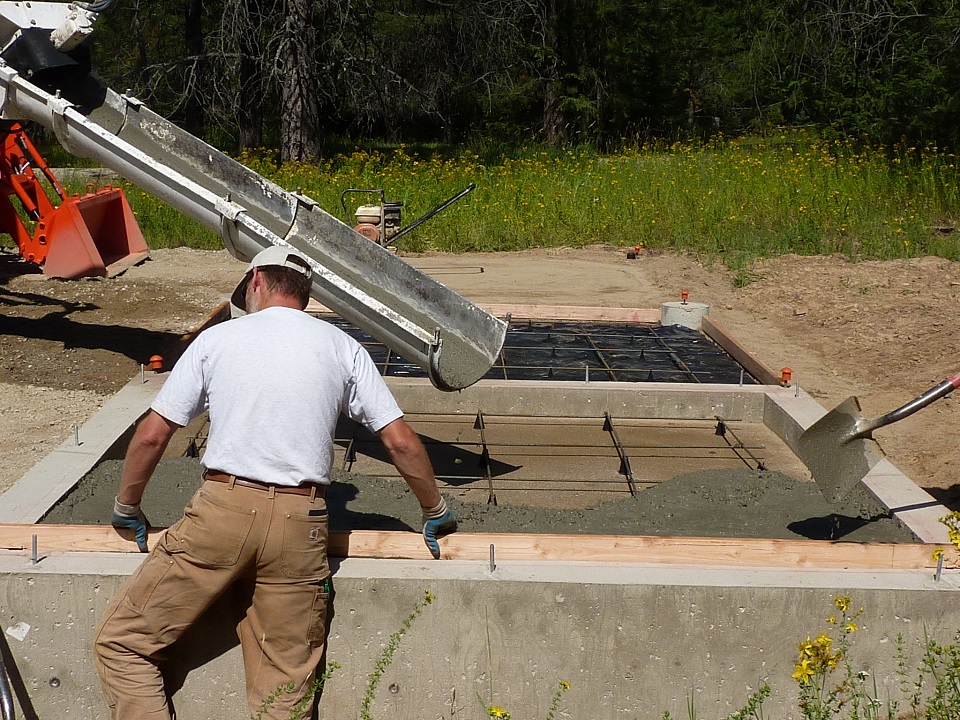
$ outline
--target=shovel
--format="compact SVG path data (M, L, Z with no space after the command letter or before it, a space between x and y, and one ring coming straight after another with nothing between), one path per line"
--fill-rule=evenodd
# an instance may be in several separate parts
M960 375L953 375L901 407L873 420L863 418L860 414L861 407L857 397L850 397L804 431L798 439L798 455L807 466L825 499L834 504L839 503L847 497L867 473L882 459L884 454L879 445L872 437L873 431L907 417L960 387Z

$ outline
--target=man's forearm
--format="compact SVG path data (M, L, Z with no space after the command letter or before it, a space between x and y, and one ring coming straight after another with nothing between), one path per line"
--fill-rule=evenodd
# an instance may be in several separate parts
M439 503L441 498L430 462L421 444L421 453L399 453L392 455L392 459L397 469L417 498L422 507L432 507Z
M390 456L391 460L423 507L435 507L441 500L433 469L425 449L414 431L400 418L378 432Z
M417 435L401 417L380 430L379 434L394 464L417 498L422 510L423 530L423 538L434 559L440 559L442 555L439 538L458 529L455 514L449 509L437 486L433 469L425 449Z
M134 505L140 502L146 485L157 466L173 433L180 427L152 411L139 424L129 445L125 458L118 495L118 499L122 504Z

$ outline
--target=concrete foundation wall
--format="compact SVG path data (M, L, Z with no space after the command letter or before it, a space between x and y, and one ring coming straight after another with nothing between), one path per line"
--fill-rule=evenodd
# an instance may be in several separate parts
M388 378L390 389L406 413L426 412L434 414L474 414L481 410L488 415L584 417L602 417L605 412L620 418L680 419L713 419L719 416L728 421L763 422L765 397L769 394L790 395L790 389L756 385L743 386L714 384L638 383L601 382L484 380L455 393L439 393L431 391L428 381L419 379L400 379Z
M799 641L826 632L836 638L838 629L823 620L836 612L832 598L849 594L855 609L863 606L850 656L855 671L866 670L876 679L881 698L898 697L897 636L903 634L911 674L917 670L924 633L946 644L960 626L960 578L950 570L937 582L931 572L830 572L567 563L504 563L491 571L488 563L394 561L349 559L335 565L335 611L329 641L329 660L339 662L320 703L320 718L357 718L370 675L388 642L428 590L437 598L422 610L385 669L372 705L373 718L485 718L479 696L507 709L516 718L545 718L560 679L570 683L556 716L592 720L612 718L660 719L666 709L675 717L687 717L687 697L693 696L699 718L726 718L766 680L774 690L764 707L765 717L798 718L796 683L790 679ZM18 718L107 718L89 651L94 624L125 575L135 568L141 556L72 553L43 559L36 566L21 556L0 557L0 613L4 634L0 645L16 696ZM224 600L180 643L166 665L179 720L215 720L248 717L233 624L237 609Z

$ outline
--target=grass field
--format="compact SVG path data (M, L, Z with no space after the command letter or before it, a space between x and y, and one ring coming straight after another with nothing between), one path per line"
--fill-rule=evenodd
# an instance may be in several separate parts
M476 190L402 239L402 250L497 251L549 246L581 246L599 243L678 250L723 263L741 272L742 282L749 282L749 267L754 260L788 253L809 254L840 253L853 259L888 259L924 255L960 259L960 246L953 229L960 211L960 177L956 154L935 147L887 149L840 140L829 141L795 130L742 138L717 138L705 143L651 143L604 155L585 148L561 151L522 147L506 153L477 150L413 150L404 146L340 154L314 165L288 164L278 168L275 151L245 152L239 160L288 190L300 188L329 212L352 225L355 220L341 209L340 193L347 188L384 188L388 200L402 201L406 225L474 182ZM133 186L124 187L151 246L219 247L218 238ZM348 212L377 196L350 195Z

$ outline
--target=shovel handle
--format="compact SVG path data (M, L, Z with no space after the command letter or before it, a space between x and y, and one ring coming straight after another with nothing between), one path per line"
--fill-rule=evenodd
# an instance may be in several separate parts
M874 429L899 421L911 415L935 401L947 395L960 386L960 375L953 375L913 400L875 420L872 424Z

